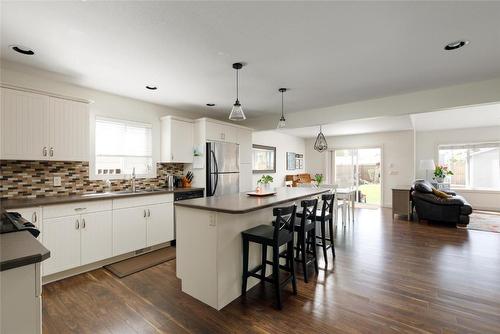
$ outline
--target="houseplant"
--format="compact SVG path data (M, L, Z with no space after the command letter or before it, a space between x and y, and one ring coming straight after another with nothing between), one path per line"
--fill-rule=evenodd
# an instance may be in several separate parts
M324 181L324 177L323 174L315 174L314 178L316 182L316 185L319 186L320 186L323 181Z
M453 171L449 170L447 166L443 165L437 165L435 166L434 175L434 180L436 180L436 182L441 183L444 181L445 177L449 175L453 175Z
M257 182L257 192L261 191L262 190L269 190L270 186L270 183L273 182L273 177L269 175L263 175Z

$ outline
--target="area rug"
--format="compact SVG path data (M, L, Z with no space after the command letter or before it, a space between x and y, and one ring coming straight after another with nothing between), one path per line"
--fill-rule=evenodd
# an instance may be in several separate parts
M470 216L470 221L468 225L467 224L467 229L484 231L500 233L500 212L496 212L482 211L475 210Z
M103 267L112 273L117 277L122 278L135 273L157 265L171 260L176 258L176 254L175 247L171 246L157 250L141 255L121 261Z

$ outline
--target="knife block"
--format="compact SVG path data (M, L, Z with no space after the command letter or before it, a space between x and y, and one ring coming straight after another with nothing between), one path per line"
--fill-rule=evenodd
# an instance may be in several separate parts
M191 188L191 183L186 177L182 177L181 179L182 187L185 188Z

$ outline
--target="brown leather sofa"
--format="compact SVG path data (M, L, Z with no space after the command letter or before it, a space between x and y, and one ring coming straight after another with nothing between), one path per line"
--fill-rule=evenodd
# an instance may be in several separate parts
M286 175L285 180L286 181L292 181L292 187L297 187L299 183L311 183L313 180L310 174L308 173L302 173L304 174L290 175Z

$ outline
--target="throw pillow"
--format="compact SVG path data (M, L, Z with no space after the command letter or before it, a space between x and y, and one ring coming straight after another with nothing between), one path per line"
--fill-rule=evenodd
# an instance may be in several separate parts
M435 196L446 199L451 198L452 196L444 192L434 188L433 187L432 191Z

